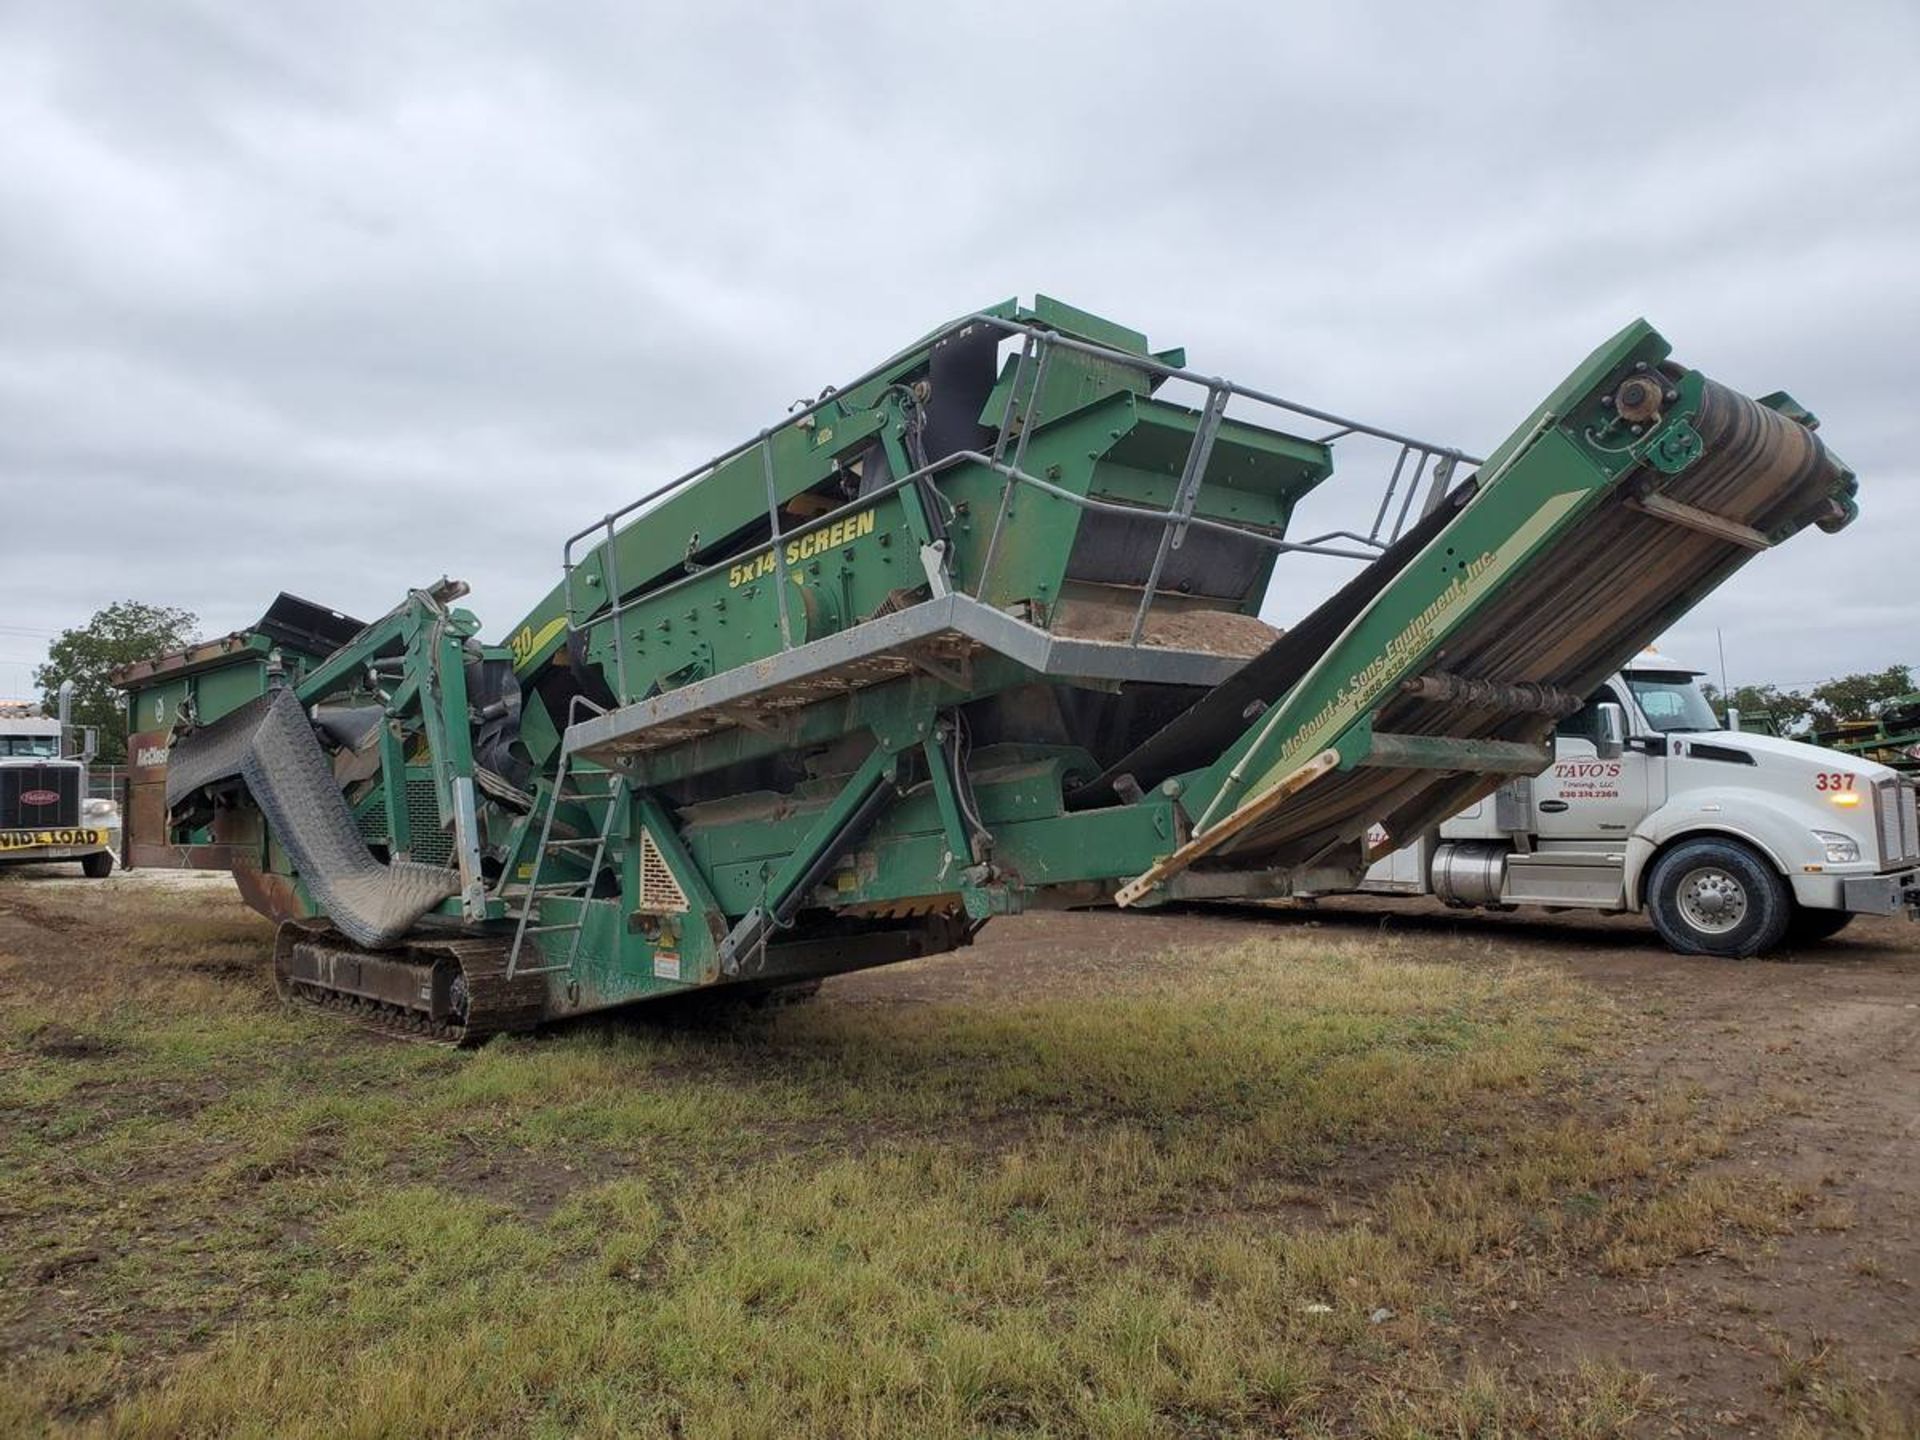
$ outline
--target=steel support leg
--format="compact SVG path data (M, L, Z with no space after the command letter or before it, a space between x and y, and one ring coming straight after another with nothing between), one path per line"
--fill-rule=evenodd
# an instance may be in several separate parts
M769 879L760 902L739 921L719 946L720 969L728 975L738 975L750 956L760 953L773 930L787 926L803 904L806 896L898 793L900 755L879 746L854 774L798 846Z

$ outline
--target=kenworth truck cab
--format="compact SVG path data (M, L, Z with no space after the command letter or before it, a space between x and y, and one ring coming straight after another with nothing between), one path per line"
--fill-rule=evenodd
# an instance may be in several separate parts
M1857 914L1920 913L1920 824L1914 780L1857 756L1760 733L1723 729L1699 686L1699 673L1648 650L1558 724L1551 767L1535 777L1517 779L1371 867L1363 887L1368 893L1432 895L1453 906L1645 911L1667 945L1684 954L1748 956L1833 936Z
M0 705L0 863L78 860L86 876L101 879L111 873L121 834L121 818L115 802L88 796L87 766L93 756L93 730L86 730L87 741L80 754L72 754L69 690L62 688L60 717L48 717L34 704Z

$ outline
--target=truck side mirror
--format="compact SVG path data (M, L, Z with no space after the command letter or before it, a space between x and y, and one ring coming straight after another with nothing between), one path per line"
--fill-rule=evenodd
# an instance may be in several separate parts
M81 759L83 763L90 764L97 756L99 752L99 733L97 727L89 726L83 728L83 741Z
M1618 759L1624 751L1626 738L1626 727L1624 711L1617 702L1604 702L1597 706L1597 716L1599 723L1599 733L1595 741L1597 757L1603 759Z

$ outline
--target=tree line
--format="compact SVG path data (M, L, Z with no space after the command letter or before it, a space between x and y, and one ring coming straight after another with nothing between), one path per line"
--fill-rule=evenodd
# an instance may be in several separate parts
M126 763L128 730L124 694L112 686L110 676L123 666L156 658L187 646L197 638L199 618L187 610L124 599L97 611L85 625L64 630L49 646L49 660L35 669L34 682L41 690L46 713L55 715L61 683L73 681L72 719L75 726L95 726L99 734L99 762L110 765Z
M1770 716L1779 734L1801 737L1834 727L1842 720L1874 719L1894 701L1911 698L1917 689L1910 665L1892 665L1881 671L1845 675L1803 690L1782 688L1771 684L1739 686L1724 694L1711 683L1703 687L1716 712L1724 718L1728 707L1739 710L1746 725L1761 715Z

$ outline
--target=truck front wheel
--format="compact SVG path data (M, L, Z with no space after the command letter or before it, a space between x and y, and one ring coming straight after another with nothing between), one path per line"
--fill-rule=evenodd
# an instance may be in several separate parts
M110 851L96 851L82 857L81 862L83 873L87 878L104 879L112 872L114 857Z
M1764 858L1739 841L1707 836L1676 845L1656 862L1649 881L1647 907L1659 936L1677 953L1740 958L1765 953L1780 945L1794 908L1786 885Z

